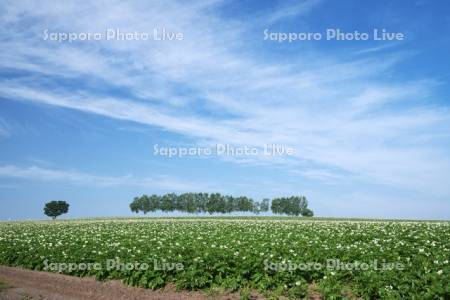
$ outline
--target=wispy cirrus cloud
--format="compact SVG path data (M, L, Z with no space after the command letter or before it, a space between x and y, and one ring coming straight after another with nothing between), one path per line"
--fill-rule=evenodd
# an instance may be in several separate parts
M38 102L153 126L189 137L200 143L223 143L258 146L273 143L294 147L297 151L294 159L282 161L290 171L299 169L299 175L346 181L342 174L353 173L362 180L426 193L430 189L438 195L450 195L450 191L445 181L450 169L450 162L445 147L450 127L448 108L430 105L429 99L439 82L429 78L421 80L398 79L394 81L384 79L402 59L401 53L381 55L376 51L366 51L364 58L344 57L328 53L301 51L288 62L268 59L255 44L244 38L247 34L261 35L253 25L262 21L257 14L245 21L226 22L217 13L221 2L151 2L138 1L127 3L112 0L109 4L70 2L66 5L43 1L38 4L18 1L2 3L1 33L5 51L0 54L0 66L29 73L28 75L0 81L0 95L5 99ZM90 32L103 31L107 28L119 28L124 31L146 31L163 27L169 30L184 32L184 41L110 41L63 43L44 41L40 36L45 28L57 31ZM283 19L304 13L319 5L320 1L303 1L294 6L278 7L266 19L268 25ZM113 89L120 89L124 95L118 96L104 92ZM250 159L247 163L260 163L260 159ZM77 85L67 84L71 80L77 80Z
M204 183L182 180L166 175L161 175L150 177L139 177L131 175L121 176L106 176L98 175L72 170L65 170L39 167L34 165L25 167L14 165L0 165L0 177L7 178L15 178L38 181L49 182L63 182L65 183L85 186L108 187L140 187L173 191L211 190L212 187Z
M300 16L309 13L312 9L316 7L324 1L320 0L303 0L301 1L284 1L282 5L277 7L265 18L265 22L269 24L273 23L290 18Z
M10 127L4 120L0 118L0 137L9 137L11 133L10 132Z

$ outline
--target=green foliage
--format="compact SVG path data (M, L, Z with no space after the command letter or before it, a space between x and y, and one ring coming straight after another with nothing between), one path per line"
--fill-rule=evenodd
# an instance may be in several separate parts
M285 197L273 199L271 208L273 213L278 214L282 214L300 216L298 215L308 216L312 216L312 211L307 208L308 202L305 196L292 196L285 198Z
M53 201L46 203L44 209L44 214L54 219L60 215L63 214L67 213L69 209L69 205L67 202L63 201Z
M314 215L313 211L308 208L304 208L302 212L302 215L306 217L313 217Z
M125 263L147 263L153 267L154 260L183 264L183 270L168 269L162 270L152 268L145 270L114 270L101 269L62 271L66 274L81 276L94 276L100 279L122 279L126 284L148 288L160 288L170 283L180 289L201 290L217 289L228 290L240 290L242 299L248 298L252 291L258 291L271 299L308 297L308 290L313 286L314 293L322 295L324 299L449 299L450 266L448 252L450 248L450 222L418 222L331 220L304 221L293 218L188 218L173 219L161 218L127 220L97 220L85 221L0 223L0 265L17 266L44 271L46 261L50 263L104 263L109 259L115 259ZM343 262L356 262L400 263L404 266L403 270L392 269L340 270L319 269L278 271L266 268L265 261L276 263L289 262L318 262L326 265L327 259L338 259Z
M261 203L260 206L260 210L261 212L265 212L269 211L270 207L270 199L266 198L264 198Z
M235 197L218 193L186 193L179 195L173 193L160 196L156 195L149 196L143 195L140 197L135 197L130 206L131 211L135 213L143 212L145 215L149 212L159 211L168 212L177 211L191 213L207 213L211 214L216 213L247 212L252 212L258 214L261 212L268 212L270 207L270 199L266 198L259 202L245 196ZM293 196L288 198L277 198L272 201L272 211L277 214L282 214L293 215L313 216L313 212L307 208L308 203L305 197L301 196Z

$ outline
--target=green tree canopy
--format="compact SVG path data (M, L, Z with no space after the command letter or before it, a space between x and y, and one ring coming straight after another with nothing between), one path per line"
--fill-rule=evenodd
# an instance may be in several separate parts
M211 214L216 213L247 212L259 213L262 212L267 212L271 209L274 214L283 214L295 216L313 216L313 211L307 208L308 203L306 197L302 196L296 196L277 198L271 200L266 198L259 202L245 196L235 197L218 193L184 193L179 195L171 193L160 196L158 195L135 197L130 206L131 211L136 213L143 212L144 214L155 211L163 211L165 212L178 211L190 213L207 212Z
M63 201L51 201L47 203L46 202L44 209L44 214L48 216L53 218L51 219L54 219L59 216L68 212L69 208L69 204L67 202Z

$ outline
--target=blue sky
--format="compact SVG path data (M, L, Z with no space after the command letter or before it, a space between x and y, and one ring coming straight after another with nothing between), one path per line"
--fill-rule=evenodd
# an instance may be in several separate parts
M93 3L82 1L2 1L0 5L0 178L0 219L43 219L42 206L48 200L67 200L72 206L67 217L131 215L128 206L133 197L145 193L217 192L261 198L301 194L308 197L312 209L320 216L450 219L450 98L450 4L446 1L232 1L100 1ZM231 156L218 155L171 158L154 154L154 145L165 147L213 147L218 144L259 149L266 143L295 149L294 154L272 157L263 155ZM45 29L52 33L103 33L110 28L128 32L152 32L155 28L183 34L183 40L127 40L53 41L44 38ZM322 40L282 42L264 39L264 31L275 33L325 33L327 29L370 34L369 40ZM373 29L404 34L405 40L373 40Z

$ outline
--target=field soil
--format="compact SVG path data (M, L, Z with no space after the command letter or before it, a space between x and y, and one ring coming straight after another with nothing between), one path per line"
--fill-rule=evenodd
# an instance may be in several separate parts
M127 286L119 281L98 281L93 278L82 278L53 273L43 272L0 266L0 299L5 300L21 300L25 299L29 300L34 299L41 300L79 300L83 299L94 300L122 300L159 299L163 300L211 299L230 300L239 299L239 294L235 293L223 295L208 295L204 293L198 292L177 291L169 287L162 290L155 291L146 289ZM255 295L254 299L265 299L258 295Z

